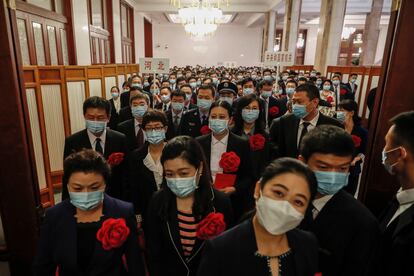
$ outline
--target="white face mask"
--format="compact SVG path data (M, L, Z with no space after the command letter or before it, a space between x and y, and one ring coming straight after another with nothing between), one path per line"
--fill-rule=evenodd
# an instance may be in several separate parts
M300 224L304 217L304 215L296 210L288 201L282 200L275 200L265 196L261 195L256 204L257 215L258 221L270 234L277 235L283 234L295 228Z

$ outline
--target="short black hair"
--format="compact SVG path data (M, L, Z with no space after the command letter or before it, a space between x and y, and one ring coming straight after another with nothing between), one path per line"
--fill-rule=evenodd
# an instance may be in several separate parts
M267 79L265 80L261 80L258 84L258 90L260 90L264 87L263 86L267 85L265 86L273 86L273 82L271 80L267 80Z
M231 104L226 101L220 100L216 100L218 101L213 102L210 108L210 110L209 114L211 114L211 111L213 108L220 107L224 108L228 111L229 117L232 117L233 113L233 110Z
M314 98L320 99L320 93L318 89L315 85L307 83L300 85L294 90L297 92L306 92L308 98L311 100L316 99Z
M395 143L398 145L402 145L414 155L414 110L401 113L392 118L390 121L394 126L393 135L394 133Z
M111 109L110 102L104 98L97 96L92 96L84 101L83 106L83 114L85 115L88 108L92 108L105 109L107 115L110 116Z
M131 87L130 88L130 92L135 91L141 92L142 93L143 92L142 88L134 86L133 86Z
M342 157L349 156L354 156L355 152L355 148L353 140L350 134L349 134L343 129L336 126L330 125L321 125L309 132L304 136L300 146L300 154L305 160L309 160L311 156L315 153L327 154L331 154Z
M295 84L296 88L298 86L297 82L295 80L291 79L292 80L288 80L286 83L286 85L290 83L291 83Z
M347 111L352 112L353 110L354 114L353 117L353 121L355 125L360 125L361 123L361 119L358 114L358 105L355 101L350 99L345 99L347 100L342 100L338 105L338 107L340 107Z
M283 157L285 158L280 158L273 161L265 168L259 181L262 190L267 182L276 176L281 175L286 173L290 173L302 176L306 181L308 185L311 196L308 203L311 203L315 196L317 192L317 180L312 170L304 163L299 161L299 160L287 157Z
M358 76L359 75L355 73L351 73L350 76L350 77L354 76Z
M168 86L169 87L161 87L160 90L161 93L161 89L162 90L166 89L169 90L170 94L172 93L172 89Z
M148 106L150 104L150 100L148 96L149 95L147 95L143 93L138 93L138 94L131 97L130 100L130 104L132 107L132 102L135 100L139 99L143 99L147 102Z
M190 88L192 91L192 87L188 84L183 84L185 85L180 86L180 90L185 87Z
M70 154L64 161L63 165L64 169L62 180L62 185L64 186L68 185L68 181L72 174L77 172L90 173L95 173L101 175L104 179L105 183L108 184L110 179L111 171L110 167L107 163L104 157L99 153L91 149L83 149L83 150Z
M124 81L122 85L122 87L128 86L129 87L130 87L130 83L128 81Z
M182 81L183 81L187 82L185 77L181 77L177 78L176 82L178 83Z
M171 93L171 97L170 97L172 101L173 96L174 97L183 97L185 101L186 97L186 93L181 90L176 90Z
M212 97L214 98L215 96L215 89L213 85L211 84L204 84L200 86L197 90L197 95L198 93L198 91L201 90L210 90L211 92Z
M254 87L256 87L256 81L249 77L243 79L241 85L242 83L242 87L243 86L249 82L252 82Z
M269 72L271 73L273 72L269 69L264 69L263 71L263 75L265 72Z
M146 125L151 122L160 122L164 125L162 126L167 126L168 124L166 116L163 112L156 110L148 110L144 115L142 119L141 127L145 130Z
M301 77L297 80L299 81L303 81L307 82L308 81L306 77Z

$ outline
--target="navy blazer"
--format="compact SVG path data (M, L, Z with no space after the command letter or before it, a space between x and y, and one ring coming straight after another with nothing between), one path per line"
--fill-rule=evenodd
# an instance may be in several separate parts
M59 268L59 276L66 276L83 275L77 263L77 222L75 217L76 209L68 200L66 200L47 210L46 215L40 229L40 237L36 254L33 266L34 276L55 276L56 269ZM130 234L122 246L116 249L108 250L104 250L100 241L96 240L94 252L87 270L87 276L98 275L115 276L124 275L145 275L144 266L137 238L137 227L132 204L113 198L105 194L103 204L103 213L105 218L124 218L130 230ZM124 268L122 258L125 255L128 268L128 274Z
M197 276L226 276L230 275L269 276L269 271L268 266L265 259L261 259L255 256L258 249L252 221L252 219L248 219L237 226L217 237L211 240L207 241L199 268ZM317 271L318 260L317 245L317 241L313 234L297 229L293 229L287 233L288 244L292 251L295 266L292 270L298 276L313 276Z
M190 110L184 113L181 119L180 126L180 135L187 135L195 138L200 136L201 134L202 122L201 122L199 109L198 108L196 109ZM207 113L207 124L208 122L208 117L209 115Z

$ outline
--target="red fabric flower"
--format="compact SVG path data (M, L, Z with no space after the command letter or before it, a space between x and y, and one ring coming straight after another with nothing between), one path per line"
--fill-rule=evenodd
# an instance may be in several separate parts
M334 100L332 96L328 96L326 100L328 103L332 103Z
M278 107L276 106L274 106L269 109L269 114L273 117L278 115L280 111Z
M117 152L113 153L109 156L107 161L108 163L111 167L119 165L124 159L124 153L120 152Z
M348 91L344 88L341 88L340 91L340 95L345 95L347 92Z
M203 136L204 135L211 133L211 128L210 130L209 126L205 125L202 127L201 127L200 132Z
M263 149L265 144L265 137L261 134L255 134L249 138L249 142L251 150L253 151L257 151Z
M234 152L227 152L222 154L221 159L219 163L219 165L223 170L226 173L232 173L237 172L238 169L240 164L240 157Z
M102 244L103 250L110 250L115 248L119 248L126 240L131 230L127 227L125 219L121 218L117 219L109 218L103 222L102 226L97 233L97 238Z
M322 276L322 273L320 272L316 273L315 272L315 276Z
M196 234L198 238L203 240L207 240L216 236L217 236L223 232L226 228L226 224L224 220L224 215L221 213L216 213L212 212L206 217L197 225L197 229Z
M352 137L354 144L356 148L360 147L362 139L358 136L354 135L352 135Z

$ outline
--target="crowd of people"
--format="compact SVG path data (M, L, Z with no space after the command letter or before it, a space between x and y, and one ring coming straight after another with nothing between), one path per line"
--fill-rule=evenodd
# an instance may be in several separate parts
M111 88L112 98L90 97L82 104L86 128L66 138L64 149L64 168L62 182L62 202L47 210L41 228L38 248L33 267L34 275L151 275L203 276L220 275L306 276L373 275L414 275L414 194L414 111L403 113L393 118L385 142L382 161L387 172L396 175L401 187L394 200L381 218L377 218L355 198L367 143L367 130L363 127L355 99L357 74L350 74L348 83L343 83L341 74L337 72L329 79L314 70L307 72L282 71L278 76L274 69L250 68L208 68L188 66L184 68L173 67L170 74L133 75L122 86L122 92L115 86Z

